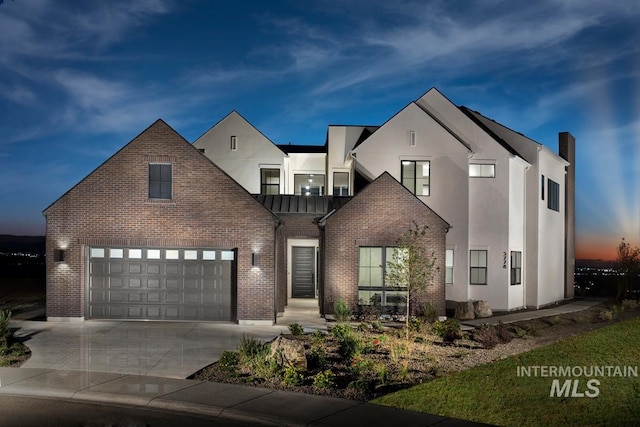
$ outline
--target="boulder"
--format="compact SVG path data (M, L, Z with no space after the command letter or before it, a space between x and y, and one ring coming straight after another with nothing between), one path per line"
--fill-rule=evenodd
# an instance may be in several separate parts
M303 344L297 340L285 338L284 336L278 336L270 345L270 353L267 360L275 360L278 365L285 367L292 365L297 367L306 371L307 367L307 361Z
M466 302L458 302L456 305L455 314L455 318L462 320L471 320L475 318L474 309L474 304L470 300Z
M477 318L482 318L491 317L492 315L492 310L488 302L483 300L478 300L480 301L475 301L473 304L475 316Z

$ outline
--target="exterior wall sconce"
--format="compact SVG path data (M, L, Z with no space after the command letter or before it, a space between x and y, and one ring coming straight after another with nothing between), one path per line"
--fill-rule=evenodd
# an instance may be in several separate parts
M54 262L64 262L65 260L65 250L61 249L55 249L54 252Z
M259 262L259 257L257 253L252 253L252 266L257 267Z

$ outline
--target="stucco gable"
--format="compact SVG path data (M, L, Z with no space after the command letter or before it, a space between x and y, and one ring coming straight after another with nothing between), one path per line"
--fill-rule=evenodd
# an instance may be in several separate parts
M449 229L450 225L439 215L424 203L387 172L384 172L338 209L329 213L319 220L320 225L329 225L334 222L338 222L343 215L360 215L365 216L382 212L381 203L397 212L404 210L413 211L417 208L421 214L429 217L429 223L438 223L442 228ZM420 218L407 218L411 221L414 220L420 224Z

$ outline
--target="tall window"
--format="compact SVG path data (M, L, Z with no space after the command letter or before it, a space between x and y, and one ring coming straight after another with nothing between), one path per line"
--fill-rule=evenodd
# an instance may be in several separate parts
M280 169L262 168L260 169L261 175L261 194L274 195L279 194L280 178Z
M510 259L511 263L511 270L510 285L518 285L522 283L521 275L522 269L522 253L518 251L511 251Z
M548 178L548 208L555 211L559 211L560 203L559 198L560 192L560 188L559 184Z
M237 149L237 136L230 136L230 148L232 151L236 151Z
M495 164L469 164L469 176L474 177L495 178Z
M172 199L172 164L149 164L148 195L149 199Z
M430 196L430 161L421 161L403 160L401 163L401 178L402 184L414 194L424 196Z
M487 250L470 250L470 284L475 285L487 285Z
M325 186L325 174L294 174L294 186L296 195L304 195L306 196L319 195L321 196L325 194L324 190Z
M359 247L359 276L358 283L359 299L360 303L365 305L372 304L377 304L385 306L399 306L405 304L406 289L398 287L386 282L385 275L389 261L393 261L394 252L399 248L389 247Z
M333 196L349 196L349 172L333 172Z
M545 176L543 175L541 175L541 200L544 200L545 198Z
M454 259L454 249L446 249L445 256L445 284L453 284Z

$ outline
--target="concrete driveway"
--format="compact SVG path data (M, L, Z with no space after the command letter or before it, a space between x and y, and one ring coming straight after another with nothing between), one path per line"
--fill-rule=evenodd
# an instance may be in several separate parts
M132 322L110 321L54 322L18 320L12 322L12 328L17 329L15 335L23 339L32 352L32 357L21 367L144 375L183 379L217 360L223 350L235 350L242 336L254 337L263 340L270 340L287 330L287 326L242 326L234 324L180 322Z

